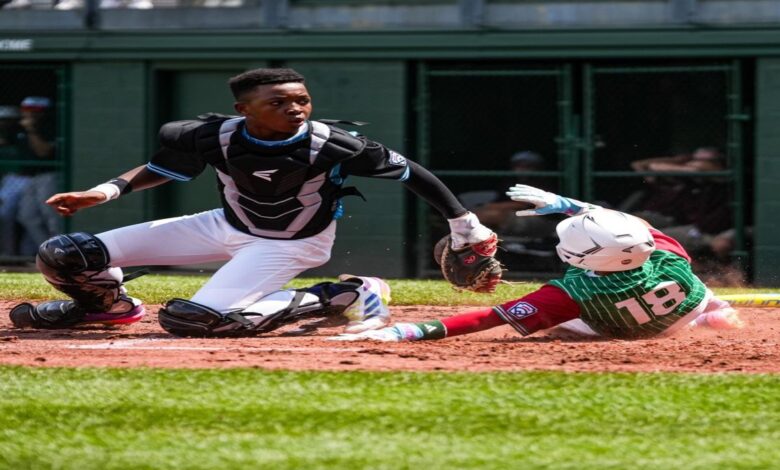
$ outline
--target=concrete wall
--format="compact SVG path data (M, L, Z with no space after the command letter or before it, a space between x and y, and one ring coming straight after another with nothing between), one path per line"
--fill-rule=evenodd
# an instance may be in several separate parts
M133 167L147 162L147 75L144 63L138 62L103 61L75 63L72 68L71 147L71 188L75 190L86 189L112 178ZM73 229L98 232L140 221L144 218L145 193L138 193L76 215L72 222Z

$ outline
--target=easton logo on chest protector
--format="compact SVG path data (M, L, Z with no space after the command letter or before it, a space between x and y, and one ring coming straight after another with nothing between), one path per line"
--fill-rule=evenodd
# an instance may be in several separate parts
M271 181L271 176L272 174L277 172L279 170L273 169L275 170L263 170L255 171L253 174L252 172L253 176L254 176L266 181Z

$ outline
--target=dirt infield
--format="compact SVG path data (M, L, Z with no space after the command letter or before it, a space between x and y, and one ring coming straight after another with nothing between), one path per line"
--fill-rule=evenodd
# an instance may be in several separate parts
M0 364L39 366L159 367L178 368L251 367L269 369L314 370L503 371L536 370L586 371L654 371L780 373L780 309L744 309L741 314L748 326L738 331L703 330L683 332L669 338L634 341L583 341L565 335L543 334L522 338L507 326L472 335L431 342L405 343L383 343L369 342L349 343L326 341L327 337L339 332L340 328L321 329L316 336L294 337L278 335L240 339L179 339L168 335L157 325L156 305L142 322L115 329L100 328L52 331L19 330L12 327L6 313L14 302L0 302ZM464 307L393 307L395 321L419 321L464 311Z

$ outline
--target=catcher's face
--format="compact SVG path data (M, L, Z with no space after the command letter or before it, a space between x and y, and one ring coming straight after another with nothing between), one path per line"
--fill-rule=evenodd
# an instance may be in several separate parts
M292 82L279 84L263 85L256 87L253 91L246 94L234 105L236 111L246 118L247 129L252 136L266 140L282 140L293 136L299 128L309 117L312 111L311 97L303 83Z

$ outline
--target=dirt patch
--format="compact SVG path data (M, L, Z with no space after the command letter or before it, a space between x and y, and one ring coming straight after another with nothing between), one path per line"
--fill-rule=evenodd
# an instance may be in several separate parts
M737 331L704 330L684 332L669 338L634 341L586 341L555 334L538 334L524 339L507 326L472 335L438 341L407 343L387 343L367 342L349 343L326 341L327 337L338 333L340 328L320 329L315 336L299 337L280 336L284 329L273 335L239 339L180 339L168 335L157 324L156 312L159 306L150 306L150 312L144 320L136 324L110 329L85 328L72 330L21 330L12 327L6 313L15 302L0 302L0 364L38 366L159 367L182 368L245 367L299 370L519 371L525 370L596 371L658 371L780 373L780 309L742 309L742 316L747 324L745 329ZM395 321L419 321L447 316L467 310L463 307L391 307Z

